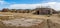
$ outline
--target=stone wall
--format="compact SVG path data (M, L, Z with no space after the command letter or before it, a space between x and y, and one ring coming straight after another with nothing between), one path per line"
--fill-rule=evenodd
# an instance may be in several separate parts
M56 14L57 12L57 11L51 8L37 8L33 10L37 12L34 12L34 14L42 15L49 14Z

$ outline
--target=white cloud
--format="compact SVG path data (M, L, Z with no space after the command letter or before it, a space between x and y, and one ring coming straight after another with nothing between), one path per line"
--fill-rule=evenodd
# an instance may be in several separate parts
M58 2L48 2L48 3L36 4L13 4L8 7L8 8L13 9L33 9L39 6L49 6L54 9L56 10L60 10L60 3Z
M21 9L30 9L37 8L35 7L41 5L39 4L13 4L12 6L11 4L9 8Z
M8 4L10 4L4 1L5 0L0 0L0 5Z

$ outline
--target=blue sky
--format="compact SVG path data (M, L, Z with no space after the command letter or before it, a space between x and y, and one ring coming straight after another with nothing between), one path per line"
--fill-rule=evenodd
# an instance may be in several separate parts
M10 3L22 4L30 4L39 3L41 1L39 0L12 0L14 1L10 0L4 0Z
M40 3L51 2L60 2L60 0L3 0L5 1L12 4L14 3L17 4L35 4Z
M0 0L0 9L6 8L13 9L32 9L37 7L38 6L42 6L40 5L45 6L49 5L47 6L51 6L51 8L53 8L57 10L60 10L59 5L60 7L60 0Z
M22 4L33 4L45 2L48 2L48 0L3 0L10 3Z

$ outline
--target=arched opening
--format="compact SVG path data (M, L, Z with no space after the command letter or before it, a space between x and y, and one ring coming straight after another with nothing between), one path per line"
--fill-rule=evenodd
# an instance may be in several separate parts
M36 15L39 15L39 11L35 12L38 14Z

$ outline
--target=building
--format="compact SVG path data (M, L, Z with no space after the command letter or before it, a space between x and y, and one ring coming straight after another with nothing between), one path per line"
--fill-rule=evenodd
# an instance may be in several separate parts
M51 8L37 8L33 10L33 14L41 15L50 14L54 14L58 12ZM35 11L35 12L34 13L34 11Z

